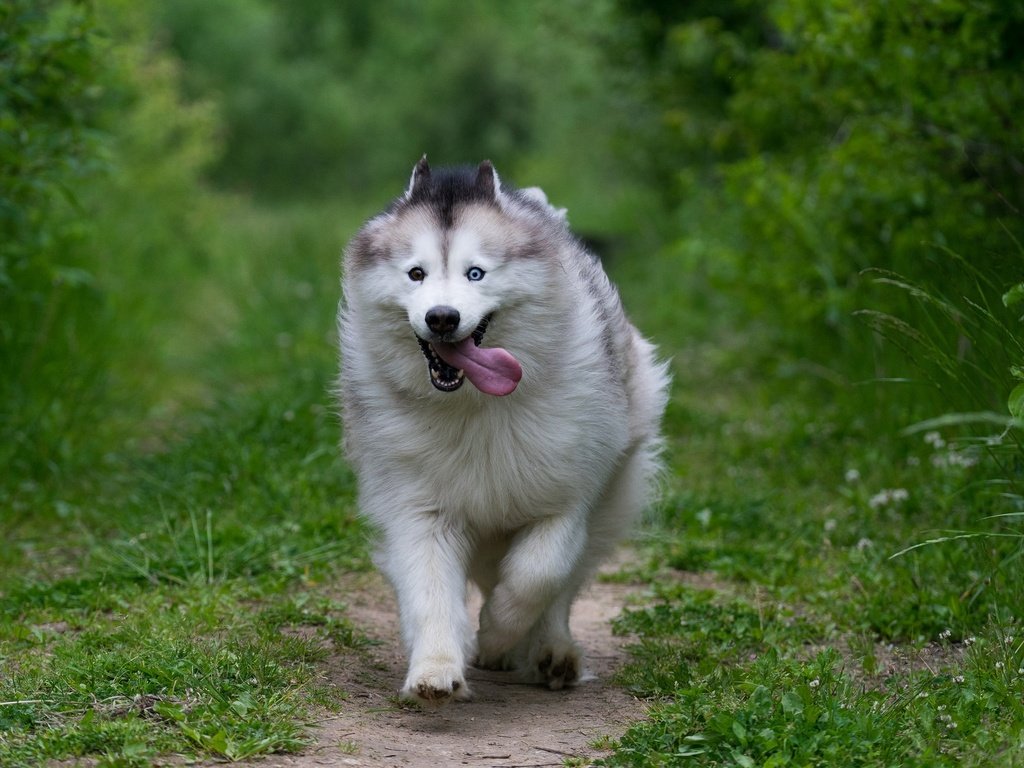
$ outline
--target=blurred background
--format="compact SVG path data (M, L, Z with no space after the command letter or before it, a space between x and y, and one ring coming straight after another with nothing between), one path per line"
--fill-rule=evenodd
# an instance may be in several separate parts
M540 185L598 251L618 281L634 320L675 359L680 389L702 370L836 409L838 419L867 435L891 434L923 418L974 412L998 423L1024 410L1021 336L1024 179L1024 3L992 0L900 3L792 0L517 2L270 0L104 0L8 0L0 10L0 456L5 504L93 470L114 454L158 450L195 412L237 396L299 387L314 404L329 410L339 252L362 220L403 190L412 164L426 151L434 164L493 160L503 177L521 185ZM695 417L677 403L669 428L682 435Z

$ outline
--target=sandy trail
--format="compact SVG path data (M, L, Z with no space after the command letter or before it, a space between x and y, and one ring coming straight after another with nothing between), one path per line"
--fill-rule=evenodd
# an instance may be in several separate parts
M622 638L612 637L610 623L637 587L597 582L584 592L575 604L571 621L575 637L585 649L588 671L594 676L573 689L553 692L541 687L516 684L508 674L471 669L467 678L474 695L472 702L454 703L434 713L399 704L395 695L406 673L394 600L389 588L377 574L359 576L344 584L340 598L349 604L349 617L361 630L380 643L364 653L339 653L331 658L329 680L349 695L340 713L320 722L313 731L317 743L303 754L270 756L256 765L301 768L308 766L505 766L561 766L569 756L586 761L604 754L594 740L621 735L629 723L644 717L645 706L609 681L612 675L626 660Z

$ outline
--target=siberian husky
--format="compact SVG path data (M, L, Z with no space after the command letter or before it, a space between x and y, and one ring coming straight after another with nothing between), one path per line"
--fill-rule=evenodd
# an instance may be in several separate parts
M415 166L406 192L363 226L345 250L339 330L342 363L339 380L346 452L358 478L359 508L381 535L377 562L395 588L409 664L402 697L431 705L470 698L466 665L518 671L525 680L557 689L577 683L583 672L581 649L570 635L569 616L573 599L648 500L658 466L659 424L667 397L667 368L626 318L617 293L598 262L569 231L564 210L553 208L539 188L516 190L502 184L489 160L474 168L431 170L425 157ZM468 578L485 596L475 637L466 605Z

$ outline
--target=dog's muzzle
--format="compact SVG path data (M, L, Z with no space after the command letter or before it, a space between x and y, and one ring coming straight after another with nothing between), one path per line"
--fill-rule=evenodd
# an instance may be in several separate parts
M444 392L452 392L460 388L465 378L465 371L451 366L441 358L431 344L417 335L417 340L426 359L431 383L437 389ZM431 330L440 333L449 333L457 327L460 320L459 311L449 307L435 307L428 311L425 319ZM491 318L491 314L483 318L471 335L475 345L480 346ZM451 330L439 330L451 326Z

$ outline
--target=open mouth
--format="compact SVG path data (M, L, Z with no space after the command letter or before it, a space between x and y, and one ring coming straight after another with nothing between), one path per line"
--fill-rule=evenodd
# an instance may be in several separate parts
M463 384L465 377L465 371L448 364L437 353L433 346L425 340L417 336L417 340L427 361L431 383L437 389L444 392L452 392L456 390ZM474 344L479 347L491 318L491 314L483 318L471 335Z

